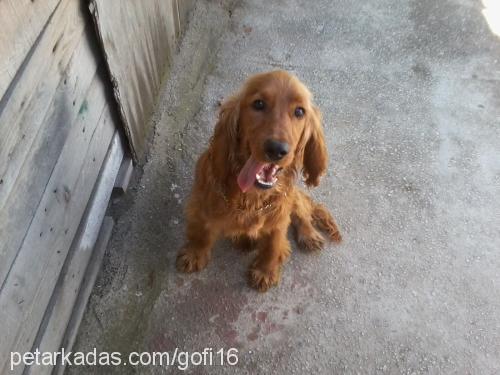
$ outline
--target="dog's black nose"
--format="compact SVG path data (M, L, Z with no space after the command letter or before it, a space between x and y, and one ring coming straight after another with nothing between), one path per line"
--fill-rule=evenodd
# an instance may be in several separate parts
M264 150L267 157L272 161L277 161L281 159L288 154L289 150L289 145L286 143L273 140L266 140L264 144Z

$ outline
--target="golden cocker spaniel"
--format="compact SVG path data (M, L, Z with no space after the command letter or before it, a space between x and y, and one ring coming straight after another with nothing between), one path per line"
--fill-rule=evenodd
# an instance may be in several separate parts
M312 95L305 85L293 75L285 71L274 71L250 77L239 92L225 101L221 106L218 120L208 148L197 161L193 190L187 205L187 239L177 258L178 271L188 272L201 271L209 261L214 243L221 235L231 238L236 246L248 250L256 248L258 253L249 270L249 280L251 285L260 291L265 291L278 283L282 266L290 253L290 244L287 238L288 226L292 224L299 247L309 250L322 249L324 242L322 231L330 241L340 241L341 237L334 219L323 206L315 202L294 183L301 173L307 186L317 186L327 167L328 156L322 128L320 111L312 102Z

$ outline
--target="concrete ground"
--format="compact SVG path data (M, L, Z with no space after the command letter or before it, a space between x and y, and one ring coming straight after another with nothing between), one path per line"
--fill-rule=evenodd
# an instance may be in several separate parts
M483 12L484 5L479 0L355 0L283 1L249 0L233 2L225 1L198 1L171 76L165 84L154 118L156 129L149 159L131 192L112 206L118 221L102 270L82 324L75 350L139 351L194 351L238 348L237 374L423 373L490 374L500 373L500 37L492 32ZM175 271L175 255L182 242L184 227L182 210L193 179L193 166L212 132L218 101L235 90L249 74L278 68L293 71L309 86L323 112L331 161L328 175L312 194L331 208L342 229L344 241L317 254L294 253L285 268L280 286L262 295L249 288L244 275L253 255L242 255L222 240L209 267L199 274L183 275ZM148 366L115 368L71 367L69 374L176 373L176 367ZM190 367L186 373L235 373L231 366Z

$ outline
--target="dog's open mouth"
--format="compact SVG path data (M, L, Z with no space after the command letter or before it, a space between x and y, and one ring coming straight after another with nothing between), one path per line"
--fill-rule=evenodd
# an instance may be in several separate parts
M278 165L271 163L265 163L257 161L251 156L244 165L237 178L238 185L243 192L247 191L254 185L261 189L268 189L274 187L277 181L277 174L282 169Z

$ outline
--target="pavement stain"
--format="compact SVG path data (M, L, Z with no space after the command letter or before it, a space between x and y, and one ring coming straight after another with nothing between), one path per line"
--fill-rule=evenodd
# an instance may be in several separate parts
M234 326L248 302L246 295L241 293L228 285L218 280L211 279L203 281L199 279L194 279L190 283L180 287L176 297L177 302L173 308L172 314L175 318L176 324L181 326L188 325L197 331L207 331L214 332L224 343L230 347L236 347L240 346L240 336L238 331Z

